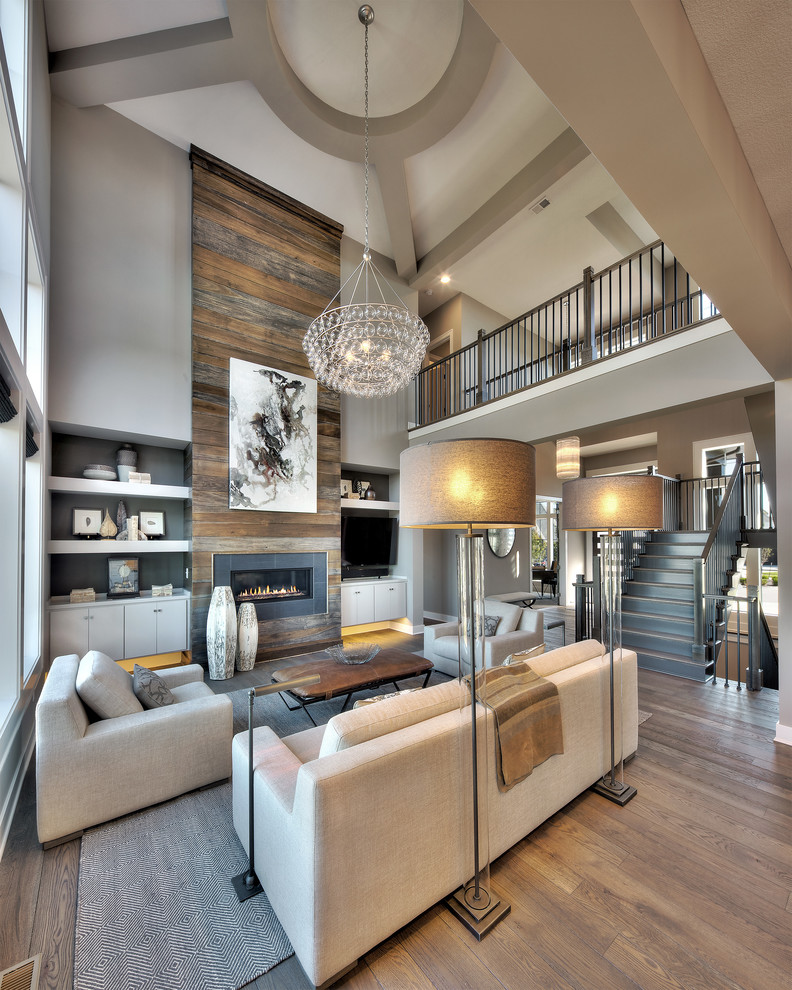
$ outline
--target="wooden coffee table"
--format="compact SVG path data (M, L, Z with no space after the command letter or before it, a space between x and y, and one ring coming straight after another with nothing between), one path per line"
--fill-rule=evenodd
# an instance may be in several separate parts
M384 648L369 663L354 665L343 664L321 654L316 654L317 659L277 670L272 675L273 683L285 682L297 677L319 674L319 682L281 693L288 708L295 711L301 706L312 722L316 724L308 709L309 705L343 695L347 695L340 711L346 710L353 693L391 683L399 690L397 681L424 674L424 680L421 687L426 687L433 668L432 662L420 656L396 649ZM299 703L295 706L289 705L284 694Z

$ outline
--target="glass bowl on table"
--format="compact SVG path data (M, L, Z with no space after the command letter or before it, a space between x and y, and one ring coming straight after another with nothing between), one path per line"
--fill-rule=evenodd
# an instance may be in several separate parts
M340 643L327 647L326 652L337 662L352 665L357 665L370 662L380 650L380 645L368 642L351 641L347 643Z

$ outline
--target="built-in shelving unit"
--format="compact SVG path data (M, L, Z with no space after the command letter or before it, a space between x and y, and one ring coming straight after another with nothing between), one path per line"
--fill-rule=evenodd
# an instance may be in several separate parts
M126 554L155 553L181 553L188 552L190 548L189 540L163 540L148 539L144 541L130 541L100 540L72 538L65 540L50 540L47 546L49 554L113 554L121 556Z
M111 646L122 656L142 655L140 637L135 638L137 625L145 619L152 627L144 638L147 644L165 642L170 649L189 649L188 625L189 577L191 569L189 509L192 490L185 483L185 451L165 440L162 446L139 441L133 436L87 436L65 433L53 433L52 450L52 473L46 481L50 499L50 538L47 544L50 564L50 628L53 648L63 650L71 642L84 646L84 630L91 630L92 638ZM88 508L108 513L115 523L120 500L124 502L128 517L144 511L162 511L164 519L164 536L134 541L73 536L72 521L74 509ZM138 470L151 474L152 484L86 478L81 475L88 464L106 464L115 467L117 450L122 443L131 443L138 453ZM106 598L108 557L139 557L140 597L121 603ZM78 608L69 604L69 592L75 588L94 588L97 602ZM175 589L173 597L150 598L151 586L169 584Z
M390 501L341 498L341 512L353 510L374 511L393 511L398 512L399 508L399 503Z
M116 498L136 496L146 498L186 500L191 496L190 488L181 486L91 480L83 478L67 478L50 476L48 480L48 488L50 492L109 495Z

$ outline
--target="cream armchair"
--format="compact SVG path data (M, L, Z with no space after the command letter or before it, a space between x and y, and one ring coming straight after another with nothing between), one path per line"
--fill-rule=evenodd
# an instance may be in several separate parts
M510 654L532 649L544 643L544 632L542 613L492 599L485 599L485 620L498 620L494 634L485 637L485 663L487 667L500 665ZM453 676L459 673L459 621L427 625L424 632L424 656L431 661L436 669Z
M197 664L156 671L175 697L175 704L146 710L131 697L131 713L92 721L77 689L79 657L72 655L55 658L36 708L36 781L38 837L46 845L80 833L84 828L124 815L231 776L232 703L225 695L216 695L203 681L203 668Z

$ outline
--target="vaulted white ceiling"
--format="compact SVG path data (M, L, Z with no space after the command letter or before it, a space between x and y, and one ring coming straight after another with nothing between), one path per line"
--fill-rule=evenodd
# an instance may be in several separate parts
M418 290L422 315L460 290L510 319L577 282L587 264L598 270L663 233L662 212L651 219L642 203L632 202L539 87L522 52L533 14L558 13L580 22L581 0L520 4L478 0L374 0L375 19L370 29L371 127L371 244L394 261L401 276ZM162 0L140 3L117 0L45 0L54 95L78 106L107 106L182 148L199 146L342 223L348 236L363 241L362 101L364 32L357 16L358 0ZM790 159L790 70L782 31L792 9L787 0L756 0L763 17L747 18L742 0L681 0L739 135L770 214L788 254L792 240L788 175ZM498 29L498 17L518 18L523 18L518 34ZM606 9L651 7L641 0L611 0ZM655 6L683 9L679 0L658 0ZM767 50L770 79L760 84ZM545 198L550 205L537 215L531 208ZM564 35L547 39L546 45L565 44ZM740 25L739 36L729 33L729 22ZM439 283L441 273L451 276L447 287ZM705 278L691 272L709 293Z

